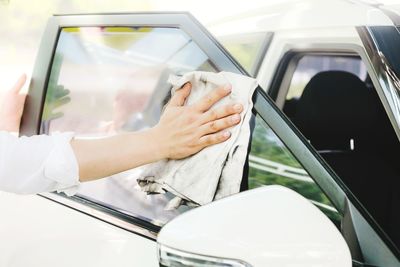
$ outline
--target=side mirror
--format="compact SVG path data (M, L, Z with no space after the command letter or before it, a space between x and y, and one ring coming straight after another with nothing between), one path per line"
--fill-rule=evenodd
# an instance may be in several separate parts
M344 239L333 223L316 207L306 199L294 191L281 186L266 186L256 189L247 191L209 204L190 211L178 217L163 227L158 237L158 249L160 266L170 267L175 266L185 266L208 267L212 266L237 267L311 266L352 267L352 261L350 252Z

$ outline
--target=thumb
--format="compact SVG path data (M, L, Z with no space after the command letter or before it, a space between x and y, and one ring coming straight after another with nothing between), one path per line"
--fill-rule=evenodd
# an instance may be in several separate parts
M21 75L19 79L18 79L16 83L11 90L13 92L17 94L18 94L24 85L27 79L27 78L26 74L22 74L24 75Z
M176 92L171 99L169 105L174 106L183 106L184 103L187 98L190 94L191 88L191 83L187 82L183 87L176 91Z

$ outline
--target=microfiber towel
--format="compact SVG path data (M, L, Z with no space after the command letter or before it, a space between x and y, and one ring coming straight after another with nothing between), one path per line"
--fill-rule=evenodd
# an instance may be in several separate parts
M147 165L138 180L139 185L146 193L163 193L167 190L177 196L172 199L165 209L170 210L178 207L182 204L197 205L203 205L213 201L239 192L247 153L250 135L250 120L252 113L252 96L258 84L255 79L245 76L227 72L216 73L196 71L185 74L181 77L171 76L169 80L173 87L171 91L172 95L189 81L192 85L191 92L184 105L193 104L214 89L229 83L232 85L232 91L230 95L224 98L214 105L211 110L229 104L240 103L244 106L241 115L241 122L237 125L230 128L231 136L227 141L216 145L209 146L196 154L182 160L164 160Z

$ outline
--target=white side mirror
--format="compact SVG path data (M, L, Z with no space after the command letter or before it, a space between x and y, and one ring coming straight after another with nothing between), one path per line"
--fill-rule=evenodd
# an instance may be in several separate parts
M292 190L279 186L267 186L245 192L217 201L190 211L173 220L162 229L158 237L160 266L185 266L208 267L212 266L237 267L310 266L351 267L352 263L350 252L344 239L336 227L322 212L306 199Z

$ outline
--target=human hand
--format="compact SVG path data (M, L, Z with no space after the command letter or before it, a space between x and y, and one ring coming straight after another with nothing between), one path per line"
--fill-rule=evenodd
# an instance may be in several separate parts
M160 158L179 159L187 157L198 152L208 146L226 141L231 135L229 131L224 130L239 123L240 119L239 113L243 110L243 106L240 104L227 105L213 110L209 110L212 106L224 97L230 94L231 90L231 86L220 87L214 90L194 104L189 106L183 106L187 97L190 95L191 87L191 83L186 83L181 90L178 90L167 105L161 117L159 122L153 129L155 141L160 145Z
M26 98L26 94L20 92L23 87L25 83L27 78L24 73L18 80L12 89L6 92L4 96L0 111L0 130L12 132L19 132L20 124Z
M43 113L42 117L43 121L48 121L53 120L59 118L63 116L63 112L56 112L55 110L60 107L70 102L71 100L69 96L70 91L67 89L65 89L63 85L57 85L52 88L49 87L48 92L46 96L46 102L45 100L46 105L44 106Z

